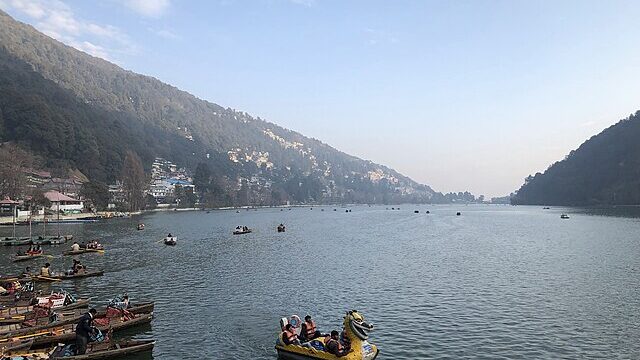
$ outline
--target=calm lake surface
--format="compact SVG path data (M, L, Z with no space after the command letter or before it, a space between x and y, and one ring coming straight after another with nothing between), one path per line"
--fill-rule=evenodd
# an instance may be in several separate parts
M508 359L519 358L595 358L618 359L640 358L640 218L603 216L606 212L519 206L425 206L404 205L394 212L383 207L354 206L349 214L342 208L324 207L239 211L163 212L90 224L60 226L63 233L72 233L78 241L100 238L107 250L106 255L84 255L79 259L88 266L106 270L105 276L63 283L63 287L82 296L90 296L100 306L115 295L127 291L134 301L155 300L156 306L154 323L129 334L158 340L153 355L129 359L274 359L279 317L312 314L323 332L340 328L343 312L355 308L376 326L369 339L381 349L380 359L475 358ZM0 274L18 273L26 263L15 265L7 259L17 248L0 247ZM58 256L50 261L54 269L70 268L72 258ZM177 247L168 247L158 242L170 231L179 238ZM255 230L251 235L231 236L235 225L247 225ZM69 245L44 248L48 253L61 254ZM287 233L275 233L276 226L282 222L287 225ZM147 224L144 231L134 230L138 221ZM568 212L572 219L560 220L560 212ZM0 228L0 235L10 235L11 228Z

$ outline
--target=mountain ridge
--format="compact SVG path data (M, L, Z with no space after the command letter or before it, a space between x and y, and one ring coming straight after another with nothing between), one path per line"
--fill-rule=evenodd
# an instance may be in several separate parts
M113 181L118 167L123 162L123 151L109 147L104 140L109 131L120 129L121 136L132 134L146 142L146 147L134 145L135 138L119 145L123 147L134 147L147 165L154 156L163 156L194 170L199 163L209 163L220 175L232 180L259 175L271 180L284 190L287 183L297 179L316 184L312 195L299 195L293 200L304 203L306 197L315 201L398 202L406 201L421 202L438 201L438 194L426 185L420 184L390 168L345 153L322 142L248 114L204 100L148 75L141 75L66 45L39 32L32 26L18 22L0 9L0 47L4 48L5 65L22 74L25 70L13 63L21 62L28 65L34 73L60 87L60 91L52 90L72 103L71 94L81 102L74 105L76 112L67 116L76 128L82 128L88 117L96 116L102 118L102 123L94 123L97 129L86 129L89 146L94 142L104 144L93 158L99 158L106 152L111 153L113 166L103 172L90 167L85 158L62 153L57 159L71 160L92 178L105 182ZM18 138L14 135L1 140L29 142L27 137ZM167 149L153 143L153 137L146 134L147 128ZM41 93L42 102L51 105L53 101ZM49 153L42 149L39 154L49 157ZM35 79L34 75L23 74L25 78ZM87 114L84 118L75 114L83 112ZM46 83L42 79L32 81ZM353 196L344 198L350 192Z

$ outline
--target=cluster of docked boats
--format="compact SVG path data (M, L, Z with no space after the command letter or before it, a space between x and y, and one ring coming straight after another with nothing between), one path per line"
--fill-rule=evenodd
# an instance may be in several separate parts
M0 277L0 285L11 290L9 294L0 295L0 359L19 359L28 360L61 358L70 360L89 359L107 359L140 352L151 351L156 341L150 340L140 341L136 340L118 341L114 339L113 333L150 323L153 317L154 302L131 303L126 295L117 297L97 309L97 313L93 319L95 334L88 346L86 354L76 356L74 343L76 337L75 326L83 315L87 313L90 303L89 299L77 297L63 290L44 295L36 291L33 279Z
M58 245L66 243L68 241L72 240L73 236L71 235L54 235L50 236L26 237L5 237L0 240L0 245L9 246L16 246L39 245Z

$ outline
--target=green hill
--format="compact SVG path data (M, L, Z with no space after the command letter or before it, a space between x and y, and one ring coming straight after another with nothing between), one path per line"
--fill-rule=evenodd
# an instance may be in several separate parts
M543 174L539 173L526 179L524 184L511 199L513 204L550 205L583 205L614 204L635 205L640 204L640 111L630 116L589 139L576 150L572 151L565 159L550 166Z

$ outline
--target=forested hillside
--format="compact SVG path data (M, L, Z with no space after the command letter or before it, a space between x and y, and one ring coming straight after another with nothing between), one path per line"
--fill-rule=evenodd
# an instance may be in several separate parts
M125 154L130 150L139 155L148 171L154 157L163 157L194 171L199 167L207 176L198 178L201 189L219 194L236 191L243 180L259 176L271 185L265 190L279 195L272 201L315 202L429 202L441 198L430 189L386 167L348 155L318 141L241 112L204 101L153 78L133 73L101 59L93 57L56 41L0 11L0 141L16 143L43 158L46 166L78 168L93 181L113 183L120 175ZM219 201L239 201L236 196L225 196Z
M539 173L526 179L524 184L511 199L513 204L558 205L632 204L640 204L640 111L612 126L585 142L576 150L571 152L565 159L550 166L543 174Z

